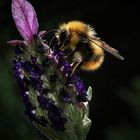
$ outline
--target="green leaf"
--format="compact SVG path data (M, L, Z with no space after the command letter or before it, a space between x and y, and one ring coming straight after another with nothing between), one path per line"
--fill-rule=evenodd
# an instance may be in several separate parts
M92 89L90 86L87 91L88 99L90 101L92 97L92 92L93 94Z

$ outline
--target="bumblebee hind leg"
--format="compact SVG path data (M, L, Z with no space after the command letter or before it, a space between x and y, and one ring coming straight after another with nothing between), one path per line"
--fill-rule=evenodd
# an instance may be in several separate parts
M73 54L75 52L72 50L65 56L63 57L66 58L67 58Z
M73 74L78 67L79 66L82 64L83 60L83 58L80 52L76 51L77 52L74 52L72 63L71 62L72 71L71 75L73 75Z
M83 61L78 61L80 62L74 62L71 64L72 68L72 72L71 72L70 76L72 76L76 69L81 63Z

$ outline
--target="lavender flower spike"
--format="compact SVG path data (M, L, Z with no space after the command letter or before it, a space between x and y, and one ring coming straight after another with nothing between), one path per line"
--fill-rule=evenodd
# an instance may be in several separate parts
M12 13L15 23L20 34L24 39L24 40L32 42L31 41L33 40L33 36L38 34L38 28L39 26L35 10L34 9L30 3L26 0L12 0Z
M64 57L64 53L57 49L58 45L54 46L55 51L51 50L49 46L46 43L47 41L43 39L46 32L44 31L37 34L38 30L38 23L36 15L34 10L31 4L25 0L12 0L12 7L13 17L15 21L17 27L21 35L24 39L24 41L17 40L9 41L7 42L15 47L15 57L13 61L13 68L15 77L18 83L21 90L22 101L24 102L25 106L25 113L31 121L34 126L39 132L50 140L85 140L88 132L91 125L91 121L88 117L89 107L88 105L92 95L92 91L91 86L87 89L80 77L74 74L70 77L72 70L71 66ZM36 38L32 37L36 34Z

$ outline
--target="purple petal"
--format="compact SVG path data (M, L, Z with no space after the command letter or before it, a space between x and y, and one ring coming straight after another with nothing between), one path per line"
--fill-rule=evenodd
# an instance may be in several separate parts
M38 35L41 39L42 38L46 35L46 31L44 30L45 31L40 31Z
M17 45L21 46L25 46L26 44L26 42L25 41L17 40L10 40L12 41L7 41L7 43L13 46L17 46Z
M28 41L32 41L34 35L37 35L38 31L39 23L38 25L38 20L36 14L36 13L33 7L28 1L24 0L12 0L12 14L18 30L23 38Z

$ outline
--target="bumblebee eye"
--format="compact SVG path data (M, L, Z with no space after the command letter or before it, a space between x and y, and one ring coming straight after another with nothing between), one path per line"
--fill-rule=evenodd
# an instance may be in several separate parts
M69 37L68 31L67 31L63 29L62 29L58 31L59 37L59 41L62 42L69 40L68 39L68 35Z

